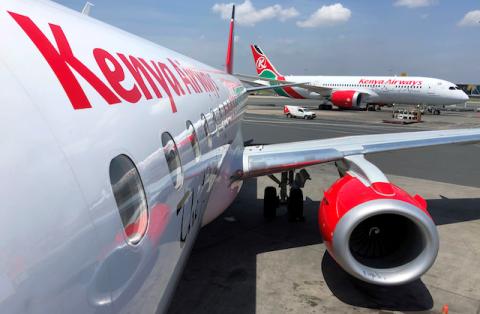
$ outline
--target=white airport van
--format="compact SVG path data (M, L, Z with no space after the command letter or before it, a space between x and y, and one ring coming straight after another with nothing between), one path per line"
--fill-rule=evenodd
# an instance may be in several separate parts
M295 118L310 119L314 119L316 116L316 114L302 107L296 106L290 106L286 105L285 107L284 105L284 114L289 118Z

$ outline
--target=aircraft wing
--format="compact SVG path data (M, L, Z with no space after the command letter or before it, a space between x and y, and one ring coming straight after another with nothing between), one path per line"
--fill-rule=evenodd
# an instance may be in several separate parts
M247 94L248 93L253 92L261 90L265 90L277 88L286 87L299 86L304 83L289 83L285 84L281 84L263 85L251 87L246 87Z
M405 149L447 144L480 142L480 128L466 129L412 132L353 136L278 144L251 146L245 147L243 155L243 170L238 173L238 179L243 179L277 173L342 159L349 156L366 154Z
M253 85L261 85L268 86L274 84L278 85L283 84L293 84L285 86L293 86L300 87L319 94L323 96L328 96L331 94L332 88L318 85L313 82L307 82L297 83L290 81L272 79L240 74L234 74L240 81Z

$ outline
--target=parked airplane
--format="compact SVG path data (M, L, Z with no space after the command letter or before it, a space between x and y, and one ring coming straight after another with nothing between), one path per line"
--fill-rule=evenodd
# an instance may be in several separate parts
M199 230L226 210L238 193L244 179L281 172L293 175L293 170L335 160L342 176L326 193L319 210L320 228L329 252L346 271L362 280L381 285L393 285L417 279L433 264L438 250L438 235L423 198L409 194L392 184L379 169L363 158L363 154L440 144L480 142L480 129L471 129L359 136L273 145L245 147L240 126L249 91L232 75L233 19L231 25L226 71L216 69L54 3L35 0L0 0L0 27L2 31L2 48L0 52L0 83L3 92L0 124L2 151L0 159L0 218L0 308L2 313L151 313L166 310ZM303 203L302 190L291 186L288 208L293 216ZM271 216L278 202L276 188L268 187L265 192L265 211Z
M275 84L279 82L306 83L295 87L275 88L277 95L299 99L327 99L334 105L342 109L365 108L371 104L398 104L447 105L465 103L469 97L453 83L443 80L433 78L421 77L348 76L283 76L276 69L258 45L251 45L252 52L257 72L260 78L268 83ZM321 104L318 109L331 109L331 104ZM253 78L246 76L241 76L248 81Z

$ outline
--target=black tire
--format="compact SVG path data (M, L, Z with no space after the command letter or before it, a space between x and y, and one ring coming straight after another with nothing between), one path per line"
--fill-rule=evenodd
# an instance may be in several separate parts
M327 104L322 104L318 106L318 109L321 110L332 110L332 106Z
M289 195L287 207L288 211L288 219L290 222L297 221L302 221L304 220L303 211L303 193L301 189L297 188L293 188L291 189L290 190L290 195Z
M264 218L270 220L274 219L276 216L276 209L278 206L279 201L277 196L277 192L275 187L270 186L265 188L264 193Z
M291 114L289 113L287 113L286 116L287 118L291 118Z

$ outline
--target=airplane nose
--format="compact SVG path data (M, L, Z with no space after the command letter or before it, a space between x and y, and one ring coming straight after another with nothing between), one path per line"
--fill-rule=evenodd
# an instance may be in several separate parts
M465 102L469 100L469 96L464 92L462 90L461 95L461 101L464 102Z

